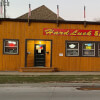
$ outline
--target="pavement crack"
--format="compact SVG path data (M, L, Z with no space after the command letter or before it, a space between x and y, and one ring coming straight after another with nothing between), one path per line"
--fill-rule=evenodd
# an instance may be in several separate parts
M57 87L57 82L55 82L55 85L52 92L51 91L51 95L49 99L49 100L53 100L54 95L56 87Z

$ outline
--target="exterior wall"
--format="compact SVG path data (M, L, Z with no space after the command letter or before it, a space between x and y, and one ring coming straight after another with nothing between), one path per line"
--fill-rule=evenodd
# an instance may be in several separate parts
M52 67L54 68L58 68L59 71L100 71L100 57L66 57L65 54L65 42L66 40L79 41L100 41L100 37L76 36L57 36L43 35L43 28L58 28L56 24L52 23L44 23L34 22L29 26L28 27L28 23L24 22L18 22L4 21L0 23L0 71L16 71L21 67L25 67L25 39L43 39L52 40ZM18 39L19 41L19 54L17 55L7 55L3 54L3 39ZM61 29L74 29L95 30L100 30L100 25L87 25L86 29L85 27L84 29L84 25L80 24L60 24L59 27ZM64 55L62 58L61 56L60 58L59 53L63 53Z

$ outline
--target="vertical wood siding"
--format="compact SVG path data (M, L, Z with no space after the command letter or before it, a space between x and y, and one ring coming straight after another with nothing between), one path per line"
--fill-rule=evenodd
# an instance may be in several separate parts
M21 67L25 67L25 40L28 39L42 39L52 40L52 66L53 68L57 68L60 71L100 71L100 57L66 57L65 54L65 42L66 40L73 41L100 41L100 37L78 36L53 36L47 35L49 36L43 35L43 28L58 28L56 24L52 23L44 23L34 22L29 26L28 27L28 23L24 22L16 22L8 21L4 21L0 23L0 71L16 71ZM19 41L19 54L17 55L7 55L3 54L3 39L18 39ZM85 27L84 29L84 25L80 24L60 24L59 28L62 29L74 29L95 30L100 30L100 25L87 25L86 29ZM60 58L59 53L63 53L64 55L62 58L61 56ZM33 66L33 64L30 65ZM30 59L29 57L28 59ZM49 63L48 65L50 65Z

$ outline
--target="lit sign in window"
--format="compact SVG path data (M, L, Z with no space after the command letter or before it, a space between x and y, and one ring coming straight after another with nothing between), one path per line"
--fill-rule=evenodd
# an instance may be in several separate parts
M77 42L67 42L66 45L67 45L66 48L66 56L79 56L79 43Z
M41 49L42 51L43 47L42 45L41 45L36 45L36 50Z
M71 48L75 48L77 46L74 44L70 44L69 47Z
M95 43L83 43L83 56L95 56Z
M18 54L18 40L4 40L4 54Z

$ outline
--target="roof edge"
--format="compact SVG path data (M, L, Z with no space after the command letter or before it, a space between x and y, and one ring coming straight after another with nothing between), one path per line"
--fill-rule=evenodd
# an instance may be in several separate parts
M96 25L100 25L100 22L87 21L73 21L63 20L59 20L59 23L64 24L84 24L84 22L86 22L86 24ZM7 21L20 22L28 22L28 19L20 19L6 18L0 18L1 23L3 21ZM50 23L56 23L58 21L56 20L42 20L30 19L30 22L37 22Z

